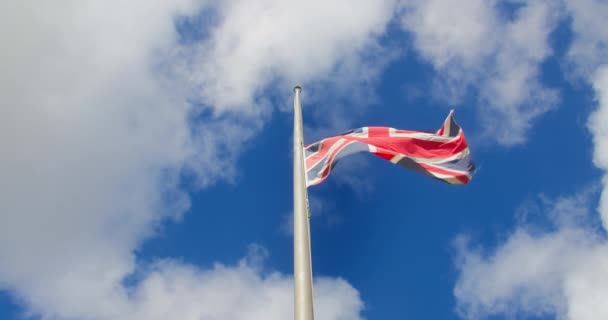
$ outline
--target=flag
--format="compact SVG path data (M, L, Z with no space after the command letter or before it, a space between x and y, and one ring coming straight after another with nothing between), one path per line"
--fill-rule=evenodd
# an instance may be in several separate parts
M454 122L452 109L441 127L436 133L402 130L386 127L365 127L353 130L341 135L330 137L309 145L305 146L305 159L307 186L317 185L325 180L339 160L354 153L368 152L393 163L432 177L450 184L465 184L469 182L475 172L475 166L471 158L470 153L463 130Z

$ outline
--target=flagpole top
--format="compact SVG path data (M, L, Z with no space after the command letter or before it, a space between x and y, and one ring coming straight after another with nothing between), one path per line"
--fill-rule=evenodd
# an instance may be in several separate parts
M294 94L296 91L300 91L301 93L302 89L301 86L297 85L293 87Z

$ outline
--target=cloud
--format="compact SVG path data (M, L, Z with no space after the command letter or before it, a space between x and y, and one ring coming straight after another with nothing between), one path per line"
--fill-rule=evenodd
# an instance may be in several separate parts
M606 173L608 170L608 129L605 127L608 122L608 65L604 65L598 69L593 79L593 87L596 93L597 100L599 105L598 109L590 116L588 125L590 130L593 135L594 149L594 155L593 159L596 166L604 171L604 176L603 180L604 186L600 202L599 209L605 229L608 230L608 177Z
M589 207L593 193L588 192L570 197L558 199L542 208L553 218L553 226L548 230L539 229L532 224L522 224L492 251L473 247L462 237L457 242L458 255L457 268L460 272L454 291L457 301L458 311L462 318L471 319L480 319L499 314L515 317L532 316L554 316L559 319L586 320L608 318L608 307L604 301L608 293L608 272L606 268L608 264L608 245L603 231L592 227L593 214ZM573 214L579 219L569 219Z
M332 3L268 1L261 2L172 0L168 1L64 1L45 3L30 1L5 1L0 4L4 25L0 33L3 70L0 74L0 145L2 149L0 193L0 288L10 291L28 313L50 319L199 319L204 313L217 319L239 319L238 310L228 310L197 298L198 294L209 295L210 285L233 286L234 292L226 292L226 306L237 303L266 318L286 319L285 306L256 310L253 303L288 297L290 276L275 274L267 277L246 264L203 270L184 262L162 261L149 270L142 270L134 251L168 219L182 215L190 208L188 193L180 187L183 174L192 177L198 188L233 179L239 174L234 166L245 142L259 131L271 110L271 99L262 97L262 92L280 82L278 94L296 81L333 83L340 89L343 80L358 74L363 84L373 78L375 67L362 64L361 52L377 46L376 39L392 15L391 2L378 3L342 1ZM362 307L355 289L341 279L320 279L317 285L319 314L329 319L356 319ZM193 25L206 31L200 38L185 42L174 26L178 17L194 17L212 12L210 25ZM135 273L141 280L131 288L123 282ZM240 295L239 291L265 293ZM168 299L173 293L181 299ZM349 14L343 14L344 7L349 7Z
M253 105L260 105L260 94L271 86L290 93L293 84L303 84L308 92L315 92L324 88L313 83L330 81L332 88L338 89L354 83L366 83L377 70L362 58L364 54L370 55L370 50L379 49L377 38L384 33L386 25L393 15L394 1L371 2L338 0L330 3L318 1L289 1L267 0L253 2L240 0L222 1L215 9L219 20L206 40L187 48L194 57L187 70L194 70L190 82L203 102L223 110L239 109ZM344 7L348 7L348 14L344 14Z
M248 257L242 260L235 266L228 266L217 264L211 269L205 270L173 261L161 261L152 266L145 278L130 295L133 316L125 319L286 319L293 316L293 278L276 272L264 273L254 250ZM320 277L315 280L315 310L317 318L330 319L361 319L360 315L363 305L356 290L342 279Z
M600 0L582 0L580 1L568 0L565 2L567 11L571 17L571 28L574 35L573 42L568 51L567 56L567 65L575 78L590 79L601 64L605 64L608 56L608 31L602 27L605 18L608 14L608 3Z
M124 288L117 287L103 296L88 296L91 288L95 293L95 287L84 287L80 280L72 284L78 292L69 300L63 300L70 294L55 292L53 297L46 297L54 304L42 314L44 319L123 319L127 320L150 319L154 320L179 319L189 320L210 319L286 319L293 316L293 277L276 272L263 270L264 249L254 245L250 249L250 253L236 265L230 266L217 263L212 268L206 269L174 260L162 260L140 269L135 284ZM356 289L341 278L316 277L315 282L315 313L318 318L339 320L354 319L361 319L363 304ZM64 282L68 279L60 279Z
M540 64L553 53L549 45L549 35L558 22L558 8L555 2L545 1L522 1L513 9L506 8L498 2L477 0L473 1L434 0L425 2L402 1L401 27L413 35L415 48L422 58L429 62L438 73L434 90L439 99L452 105L461 103L474 91L486 137L505 145L513 145L525 142L527 132L536 118L554 108L559 100L558 92L543 85L539 79Z
M606 238L608 227L608 182L604 175L597 219L590 208L593 201L593 192L583 192L575 196L551 201L544 200L545 206L542 210L551 221L551 229L544 230L524 222L502 243L492 250L484 250L471 246L463 237L458 240L457 268L460 272L454 291L460 315L464 318L475 319L498 314L514 316L521 315L553 315L559 319L586 320L608 318L608 308L604 300L608 295L608 242ZM608 66L595 66L596 71L590 75L588 69L598 63L596 59L603 49L601 45L595 50L585 44L603 42L600 31L596 40L589 40L589 35L577 37L569 51L568 60L579 54L590 59L576 58L578 76L588 76L596 95L598 107L590 116L588 124L594 143L593 163L605 173L608 169L608 150L606 124L608 120ZM574 13L573 20L574 32L584 32L579 26L595 23L590 21L583 22L576 20L589 14ZM592 8L601 12L601 6Z
M196 148L187 126L188 106L167 92L160 81L151 71L155 58L152 52L173 44L176 38L171 17L188 9L191 4L186 1L156 2L139 1L113 15L116 6L109 2L70 2L43 4L24 1L1 4L3 20L13 27L2 30L3 62L7 67L0 76L3 116L0 120L0 143L3 153L0 209L4 221L0 227L0 283L13 291L37 313L63 315L81 312L80 308L91 308L90 313L100 315L123 303L114 292L121 279L134 269L133 249L145 238L151 235L157 223L164 218L182 213L188 206L188 199L176 186L179 172Z

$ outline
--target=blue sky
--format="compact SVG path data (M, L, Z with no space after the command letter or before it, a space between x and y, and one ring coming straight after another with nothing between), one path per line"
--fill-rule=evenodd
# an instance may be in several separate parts
M414 130L437 130L451 108L466 134L479 170L469 186L446 185L364 153L343 159L325 182L310 188L312 249L318 319L601 319L608 316L608 241L608 202L605 172L608 168L608 36L603 27L608 5L602 0L506 1L334 1L257 1L136 0L129 2L31 4L20 1L0 5L11 30L0 31L6 70L0 77L0 97L6 115L0 121L0 137L4 158L0 168L0 317L4 319L289 319L292 311L292 157L292 85L302 84L306 143L360 126L386 126Z

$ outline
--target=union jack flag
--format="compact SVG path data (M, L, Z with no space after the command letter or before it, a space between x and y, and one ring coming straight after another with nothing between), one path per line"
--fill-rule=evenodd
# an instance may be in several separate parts
M305 160L307 180L307 186L319 184L329 175L332 169L340 159L349 155L362 152L370 152L379 157L399 165L432 177L450 184L465 184L469 182L475 171L475 166L471 158L463 129L453 120L453 109L449 114L441 127L436 133L402 130L386 127L365 127L353 130L341 135L327 138L305 147Z

